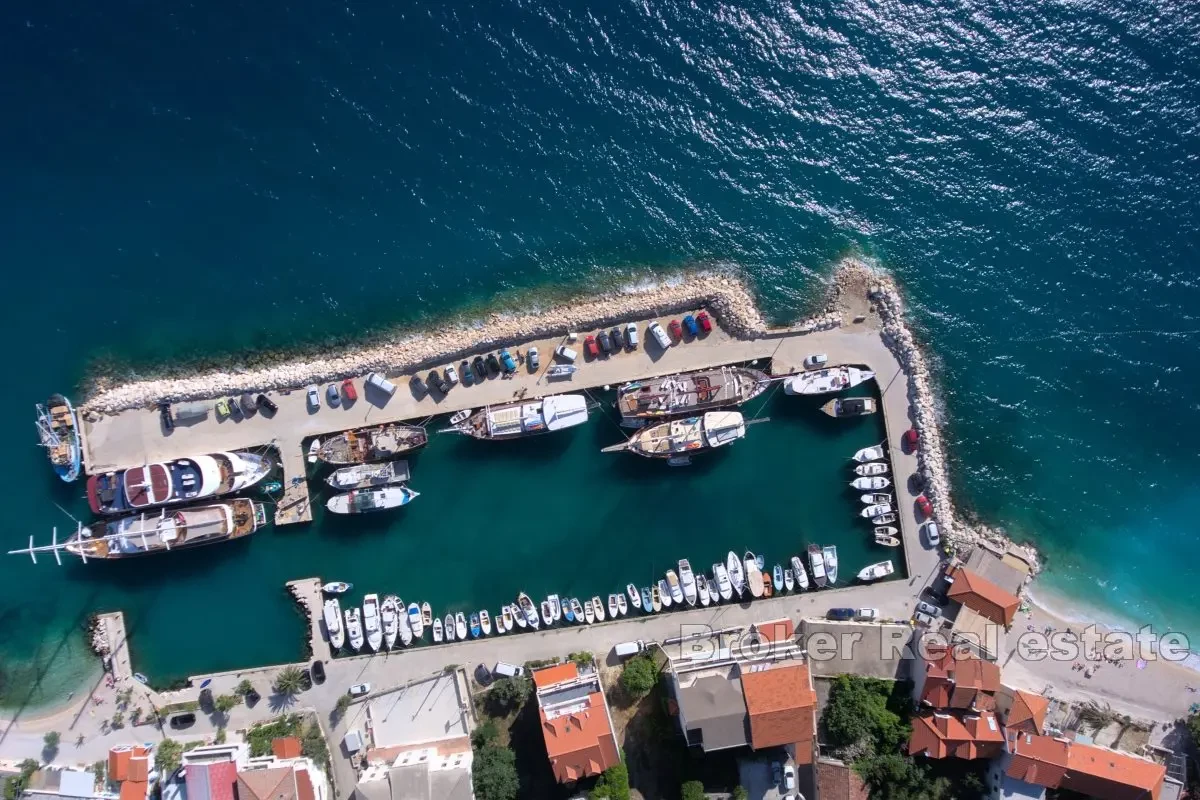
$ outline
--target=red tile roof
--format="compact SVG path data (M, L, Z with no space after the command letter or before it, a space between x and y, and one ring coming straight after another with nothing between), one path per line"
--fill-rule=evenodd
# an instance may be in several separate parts
M120 800L146 800L147 794L148 783L144 781L124 780L120 786Z
M1009 748L1012 758L1006 774L1010 777L1033 784L1050 788L1058 788L1067 770L1068 741L1049 737L1009 731Z
M185 770L185 778L188 800L234 800L234 788L237 778L236 764L230 761L202 764L189 764Z
M768 642L775 643L792 641L795 631L793 620L786 618L779 619L756 623L753 627L760 637Z
M128 764L128 781L147 783L150 770L149 756L144 755L134 755L130 757Z
M294 737L280 737L273 739L271 745L273 754L276 758L283 759L299 758L302 753L300 739Z
M111 748L109 752L107 773L109 780L117 782L125 781L131 777L129 768L131 759L135 757L143 757L148 755L149 750L141 746L118 745Z
M264 769L251 769L237 772L237 800L295 800L299 794L293 766L281 766Z
M569 661L562 664L533 671L532 676L535 687L542 688L578 678L578 669L574 662Z
M944 713L928 714L913 719L913 729L907 752L913 755L922 753L928 757L939 759L951 756L968 760L993 757L1002 750L1003 734L991 711L959 717Z
M297 788L298 800L315 800L315 788L308 770L309 769L297 769L295 773Z
M1035 734L1041 733L1049 703L1049 700L1039 695L1021 690L1015 690L1012 705L1005 722L1007 728L1014 730Z
M559 782L574 782L584 777L597 775L619 762L620 758L602 693L595 691L587 696L583 708L549 717L545 708L539 708L543 735L553 773Z
M963 648L932 644L928 646L925 665L926 677L922 690L921 700L936 708L972 709L977 711L990 710L995 707L994 694L1000 689L1000 667L993 663L979 658L973 653Z
M825 761L819 761L816 766L817 796L823 800L868 800L868 791L864 782L849 766Z
M805 663L756 671L743 671L741 677L743 691L749 717L752 748L757 749L796 743L798 752L806 742L809 750L815 735L815 709L816 697L808 667Z
M948 576L954 579L947 596L970 608L991 621L1009 628L1014 618L1020 602L1018 598L977 573L963 567L956 567L948 571Z
M1009 732L1009 749L1014 754L1006 775L1040 786L1066 789L1103 800L1138 800L1159 797L1166 772L1165 766L1126 754L1090 745L1047 736L1016 732Z

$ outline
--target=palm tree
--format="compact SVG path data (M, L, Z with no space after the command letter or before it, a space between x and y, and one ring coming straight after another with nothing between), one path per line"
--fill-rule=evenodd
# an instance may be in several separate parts
M273 684L273 689L275 693L286 696L292 696L300 692L303 688L304 678L303 673L299 668L292 666L284 669L277 676Z

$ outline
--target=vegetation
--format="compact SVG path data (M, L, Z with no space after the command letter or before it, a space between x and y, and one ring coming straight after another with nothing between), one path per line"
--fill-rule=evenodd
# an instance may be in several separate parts
M351 703L351 699L348 694L343 694L338 698L335 708L335 713L339 716L343 715L348 709Z
M254 691L252 683L247 679L242 679L234 690L234 694L243 698Z
M238 705L241 701L238 696L231 694L224 694L216 697L214 703L215 709L223 715L228 715L231 710Z
M550 658L548 659L532 660L526 661L524 665L527 670L534 670L558 664L560 659L554 658Z
M160 718L164 719L175 713L188 712L195 712L201 709L198 702L194 701L185 701L166 705L159 708L157 712Z
M570 653L568 658L579 666L590 666L594 664L594 655L590 652L580 652L576 653Z
M52 760L58 751L61 739L61 734L57 731L49 731L44 735L43 740L44 745L43 754L47 760Z
M749 798L748 790L743 785L737 785L732 792L732 800L748 800Z
M629 695L634 698L639 698L647 694L656 685L658 678L658 673L653 659L647 655L643 654L632 657L625 663L620 680L622 686Z
M682 784L681 789L681 796L682 800L706 800L706 795L702 782L695 780L691 780Z
M227 738L227 734L225 726L219 726L214 739L214 744L218 745L226 743Z
M155 747L155 766L161 776L168 776L180 767L184 746L179 742L169 738L165 738Z
M532 691L532 682L530 678L523 676L514 678L502 678L495 681L487 695L489 704L497 716L502 716L523 705L529 697Z
M140 725L142 721L143 709L139 706L135 706L130 713L131 724L135 726Z
M132 700L133 688L131 687L127 687L117 693L117 702L120 704L127 704Z
M515 754L512 750L489 744L476 752L472 767L473 786L476 800L516 800L519 783L515 762Z
M493 743L499 738L499 729L493 719L485 719L471 734L472 745L476 750L480 750Z
M125 719L124 712L119 710L113 713L114 714L111 720L111 727L115 729L119 729L124 727Z
M34 759L24 759L18 766L19 774L8 779L4 786L4 794L5 800L16 800L22 796L32 775L40 768L40 764Z
M831 688L829 704L823 718L831 743L840 748L850 750L855 754L895 753L908 740L911 730L907 718L910 701L906 691L900 692L892 681L843 674L837 678Z
M302 717L298 714L289 714L277 718L270 722L260 724L250 728L246 735L246 741L250 744L250 757L259 757L271 754L272 750L271 746L273 739L292 736L299 738L302 732Z
M106 760L98 760L89 767L94 776L98 785L102 785L104 781L106 773Z
M304 689L304 673L300 668L293 666L286 668L277 675L272 685L273 691L277 694L289 697L294 696Z
M589 794L589 800L630 800L630 784L627 766L623 760L603 772L595 786Z

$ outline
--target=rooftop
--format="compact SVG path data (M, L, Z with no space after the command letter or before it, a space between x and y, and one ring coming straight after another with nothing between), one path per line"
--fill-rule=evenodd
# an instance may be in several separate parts
M302 753L300 740L296 737L280 737L272 740L271 746L273 755L279 759L284 759L299 758Z
M1000 727L992 712L985 711L977 714L956 715L947 713L935 713L914 717L912 721L913 728L908 747L910 755L923 754L927 757L938 759L952 757L968 760L993 757L1002 751L1003 737Z
M374 746L378 748L436 742L440 740L469 736L470 723L464 698L460 697L456 673L441 673L437 676L379 696L367 704Z
M554 686L565 681L575 681L579 676L574 664L533 671L533 679L538 688L539 715L547 753L554 775L559 782L573 782L584 777L595 776L619 762L620 757L606 703L598 678L593 674L586 677L585 685L572 685L561 691L553 691Z
M185 779L188 800L234 800L234 786L237 780L237 767L231 760L206 763L188 764L185 769Z
M1015 690L1013 694L1013 700L1005 722L1006 726L1011 730L1016 730L1036 734L1041 734L1049 704L1045 697L1022 690Z
M237 773L237 800L298 800L298 789L293 766L280 766L261 769L242 770Z
M816 776L818 788L817 796L822 800L868 800L868 790L861 778L846 764L821 758L816 765Z
M676 696L682 720L686 726L685 734L689 745L701 745L706 752L750 744L750 735L745 700L741 681L736 679L736 666L730 665L676 676Z
M570 660L565 663L532 671L532 678L535 685L539 690L563 682L578 679L578 666Z
M959 566L950 569L947 574L954 580L947 593L948 597L977 612L992 622L1009 627L1013 620L1020 602L1017 597L981 575L965 567Z
M1166 773L1165 766L1142 758L1096 746L1048 736L1016 732L1009 732L1009 748L1013 755L1006 775L1029 783L1050 788L1062 788L1104 800L1134 800L1138 798L1158 798Z
M796 743L796 759L802 763L811 763L811 756L805 761L802 754L812 752L811 742L815 739L815 709L816 697L808 667L804 664L790 664L743 671L741 680L751 733L751 743L755 750Z
M994 695L1001 687L999 665L981 659L965 648L930 644L927 648L927 658L925 662L925 682L922 688L921 701L935 708L990 710L995 707Z
M1028 564L1015 558L998 555L983 547L976 547L967 558L966 567L997 585L1003 590L1014 595L1018 594L1030 572L1030 568Z

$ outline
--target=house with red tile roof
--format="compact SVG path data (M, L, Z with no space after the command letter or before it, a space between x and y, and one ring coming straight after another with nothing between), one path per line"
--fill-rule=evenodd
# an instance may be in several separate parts
M1067 790L1100 800L1158 800L1162 792L1167 770L1164 765L1126 753L1068 739L1012 730L1007 733L1004 754L994 765L988 781L1004 796L1041 797L1046 788Z
M816 729L816 697L808 664L784 663L752 666L741 671L741 681L749 723L751 746L755 751L794 744L796 763L801 764L813 764Z
M1000 668L997 664L980 658L967 648L930 643L923 647L924 659L913 668L914 696L918 704L931 708L970 711L994 710L996 706L995 695L1001 689Z
M1011 626L1020 603L1019 598L977 573L960 565L949 567L946 573L946 579L951 585L947 592L949 598L974 611L989 621L1007 628Z
M560 783L572 783L583 778L598 776L604 771L620 762L620 755L610 714L598 675L593 670L581 673L574 661L534 671L532 675L538 702L542 733L553 774Z
M976 713L955 713L939 712L929 713L912 718L912 729L908 749L910 755L921 755L928 758L939 759L951 757L967 760L996 757L1003 752L1004 734L992 711L983 711Z
M1012 692L1012 698L1004 717L1004 723L1007 730L1035 734L1042 733L1050 700L1040 695L1019 689Z

